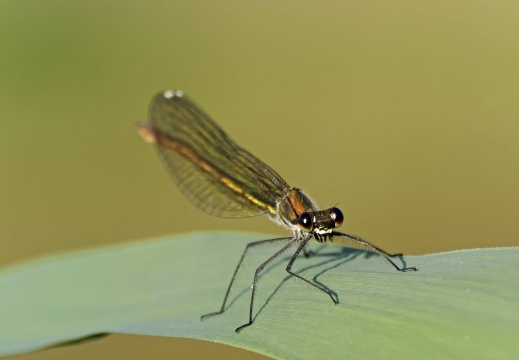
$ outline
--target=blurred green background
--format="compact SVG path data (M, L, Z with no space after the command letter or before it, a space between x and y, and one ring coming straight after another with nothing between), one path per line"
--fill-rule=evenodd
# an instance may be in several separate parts
M365 238L391 252L418 254L466 248L518 245L519 173L519 44L519 1L327 1L31 1L1 0L0 5L0 265L4 266L47 254L131 241L160 234L220 230L243 230L281 235L287 233L264 217L239 220L212 218L195 209L174 187L152 149L136 135L135 123L146 119L148 102L157 91L173 88L184 90L230 134L233 139L278 171L290 184L301 188L323 206L339 205L346 217L342 230ZM120 358L190 359L209 355L213 358L263 358L246 351L199 341L117 335L85 345L25 355L18 359Z

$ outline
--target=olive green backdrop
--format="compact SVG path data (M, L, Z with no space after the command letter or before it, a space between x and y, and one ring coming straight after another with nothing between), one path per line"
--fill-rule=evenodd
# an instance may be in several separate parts
M279 172L290 184L302 188L323 206L339 205L345 214L344 231L362 236L391 252L419 254L465 248L518 245L519 173L519 44L519 1L327 1L34 1L4 0L0 1L0 265L4 266L47 254L112 244L155 235L204 230L242 230L276 234L287 233L265 218L230 220L206 216L185 200L167 176L152 148L137 137L134 123L146 119L148 102L155 92L170 88L183 89L239 143ZM199 341L115 335L99 342L21 356L17 359L121 358L190 359L208 355L212 358L263 358L245 351Z

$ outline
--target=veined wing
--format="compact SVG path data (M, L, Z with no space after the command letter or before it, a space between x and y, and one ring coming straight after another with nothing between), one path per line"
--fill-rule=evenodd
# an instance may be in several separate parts
M276 214L276 201L282 198L289 186L274 170L232 141L213 120L180 91L166 91L155 96L150 104L149 113L149 123L140 124L139 133L144 139L157 145L158 152L169 173L185 196L195 205L208 214L225 217L245 217L267 213Z

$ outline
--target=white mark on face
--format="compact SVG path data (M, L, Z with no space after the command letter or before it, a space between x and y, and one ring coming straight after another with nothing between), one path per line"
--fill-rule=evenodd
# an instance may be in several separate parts
M319 235L329 234L332 233L333 229L329 228L324 228L326 229L321 228L317 228L316 230L315 228L315 232Z

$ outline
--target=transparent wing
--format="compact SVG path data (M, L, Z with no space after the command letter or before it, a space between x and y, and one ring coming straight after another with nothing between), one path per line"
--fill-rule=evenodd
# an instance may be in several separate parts
M151 102L149 112L149 123L140 125L140 134L144 139L157 145L158 152L171 176L185 196L195 205L208 214L225 217L245 217L267 213L276 214L276 200L281 199L288 184L271 168L232 141L215 122L180 91L168 91L156 95Z

